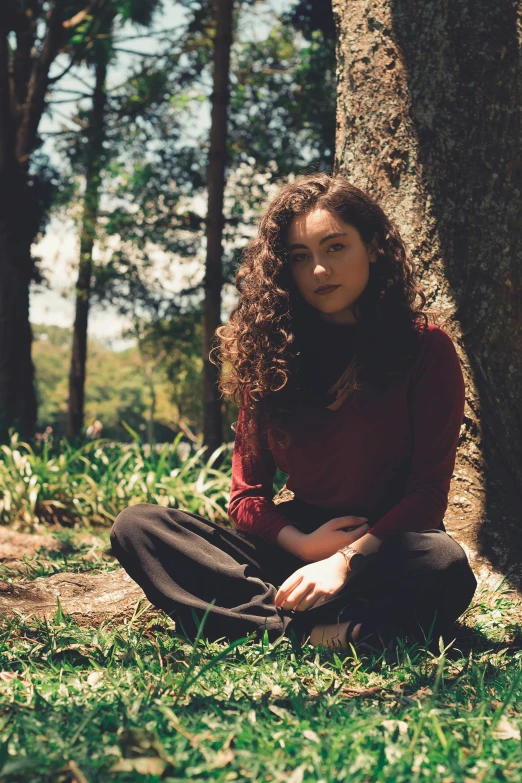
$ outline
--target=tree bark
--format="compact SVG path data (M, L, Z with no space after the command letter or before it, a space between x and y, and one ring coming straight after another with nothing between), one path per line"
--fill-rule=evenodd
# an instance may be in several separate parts
M31 227L32 198L27 188L25 172L16 157L16 125L11 106L9 77L8 30L2 27L0 19L0 258L0 440L6 440L9 427L14 427L24 437L30 436L34 430L36 418L36 402L31 354L32 335L29 320L29 285L32 269L32 263L30 249L32 236L28 236L24 216Z
M33 272L32 245L39 231L41 220L40 207L29 183L28 171L30 155L38 143L37 130L45 105L45 97L49 82L49 70L65 39L63 21L67 0L54 0L46 15L42 45L35 56L33 49L38 14L41 10L40 5L30 1L24 6L0 10L0 440L6 440L9 428L13 427L26 439L33 434L36 421L36 401L31 353L32 335L29 320L29 287ZM17 47L11 59L8 44L8 36L12 29L16 30Z
M206 230L207 241L203 333L203 383L204 445L208 446L207 458L224 442L221 401L217 386L219 369L207 358L212 347L216 329L221 323L221 295L223 283L222 260L222 238L224 221L223 210L227 141L227 109L229 101L229 81L230 51L232 40L233 0L216 0L216 25L214 49L214 68L212 102L210 145L208 164L208 204Z
M338 98L335 170L376 198L400 229L413 256L431 306L442 309L448 319L440 325L451 334L459 353L467 387L467 401L450 501L449 516L455 534L488 555L495 565L509 571L522 561L521 511L522 499L522 176L521 126L522 81L520 55L521 2L478 0L435 3L425 0L333 0L338 36Z
M100 197L100 189L103 160L105 130L106 82L108 64L106 51L101 48L99 61L95 64L95 84L92 109L87 135L86 164L86 179L80 240L80 255L78 277L76 288L76 311L74 324L69 386L67 433L70 438L79 434L83 428L89 306L93 263L92 255L96 234Z

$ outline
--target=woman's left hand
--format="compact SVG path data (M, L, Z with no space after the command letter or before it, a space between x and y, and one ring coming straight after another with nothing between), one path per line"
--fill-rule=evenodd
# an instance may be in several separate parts
M349 574L349 570L347 566L345 557L339 553L335 553L331 557L304 565L287 578L279 588L275 598L275 606L288 610L303 611L323 603L336 594L345 583Z

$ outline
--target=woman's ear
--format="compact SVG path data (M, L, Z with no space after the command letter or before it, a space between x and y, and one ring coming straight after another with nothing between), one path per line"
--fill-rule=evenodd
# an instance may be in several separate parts
M376 232L374 236L368 247L369 259L370 262L373 263L377 261L378 253L377 253L379 245L378 244L378 235Z

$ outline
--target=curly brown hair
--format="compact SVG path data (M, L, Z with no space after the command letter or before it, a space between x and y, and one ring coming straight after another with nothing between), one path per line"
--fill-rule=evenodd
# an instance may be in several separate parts
M317 208L326 209L357 229L363 242L367 244L378 234L378 259L371 264L368 285L352 307L357 327L348 394L366 387L385 388L403 374L414 358L422 329L427 327L426 298L417 281L415 269L398 229L373 199L340 175L322 172L301 176L283 186L269 204L259 223L258 234L245 249L234 281L240 296L226 323L216 329L216 340L208 358L215 364L228 365L227 372L220 375L219 390L251 414L252 425L265 431L272 422L284 436L284 446L289 444L289 435L283 427L285 417L305 396L301 381L300 365L301 347L310 327L318 317L318 311L303 299L292 277L285 245L286 233L292 220ZM217 362L211 356L214 351L218 353Z

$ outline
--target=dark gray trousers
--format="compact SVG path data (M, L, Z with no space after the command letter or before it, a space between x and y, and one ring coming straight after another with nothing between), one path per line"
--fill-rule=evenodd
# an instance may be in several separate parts
M401 533L385 540L377 553L367 556L364 569L351 575L339 593L320 606L299 612L277 608L274 603L278 587L305 562L274 544L269 544L258 536L214 523L196 514L151 504L137 504L119 513L111 531L111 541L113 552L130 576L141 586L150 602L167 613L176 621L177 629L191 639L196 637L197 627L210 603L215 598L204 625L203 636L211 641L222 639L233 640L254 632L259 640L266 628L270 642L293 631L300 637L318 624L340 622L353 618L362 623L362 634L369 642L386 642L398 636L408 636L423 643L427 638L436 642L450 631L451 625L471 603L477 583L464 550L444 529ZM295 499L279 504L278 509L304 532L310 532L328 520L351 512L320 508Z

